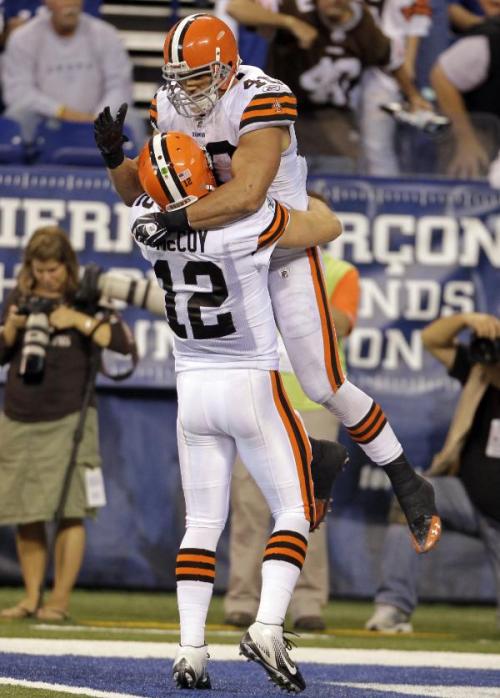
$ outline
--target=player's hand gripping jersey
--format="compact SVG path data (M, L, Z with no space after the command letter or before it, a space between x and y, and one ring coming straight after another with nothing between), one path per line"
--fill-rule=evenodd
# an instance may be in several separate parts
M201 145L205 147L212 157L218 184L231 180L231 158L238 145L240 137L254 130L272 127L289 127L291 140L289 147L282 155L279 170L268 194L290 207L300 210L307 210L306 180L307 170L305 159L298 154L294 125L297 115L296 98L285 83L267 76L260 68L242 65L232 86L216 104L207 116L197 119L179 114L168 100L166 84L158 90L151 104L150 113L152 126L161 132L180 131L189 134Z
M150 242L161 226L160 208L146 195L141 195L131 209L131 221L132 233L143 255L151 264L164 291L167 320L175 335L174 348L176 371L203 368L257 368L267 370L277 370L279 364L276 329L267 285L270 256L277 242L286 229L290 214L284 206L269 197L257 213L237 223L218 230L198 231L175 235L164 240L159 247L152 247Z

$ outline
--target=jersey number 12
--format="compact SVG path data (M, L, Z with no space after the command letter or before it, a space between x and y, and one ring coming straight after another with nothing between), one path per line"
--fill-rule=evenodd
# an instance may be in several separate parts
M236 331L231 313L227 312L216 315L217 322L213 324L204 324L201 315L202 308L216 308L221 306L228 297L228 289L221 269L214 262L202 261L188 261L182 269L185 284L196 285L199 276L208 276L212 287L211 291L194 292L187 301L187 312L194 339L205 339L220 338L232 334ZM168 322L173 332L180 338L187 338L187 332L186 325L180 322L177 314L175 302L176 293L173 288L172 276L167 260L158 260L153 267L157 278L161 280L165 295L165 304Z

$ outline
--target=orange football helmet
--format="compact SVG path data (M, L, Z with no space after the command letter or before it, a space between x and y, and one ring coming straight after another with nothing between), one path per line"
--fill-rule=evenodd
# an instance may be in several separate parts
M186 207L203 197L216 187L216 184L208 154L205 149L199 146L194 139L183 133L174 131L166 133L153 135L144 146L139 156L138 163L138 176L144 190L163 210L170 211Z
M229 89L232 84L241 61L238 53L237 42L229 26L220 19L214 16L200 13L189 16L177 22L169 31L164 42L164 57L163 76L167 83L167 97L179 114L183 116L194 117L206 116L214 107L219 98Z

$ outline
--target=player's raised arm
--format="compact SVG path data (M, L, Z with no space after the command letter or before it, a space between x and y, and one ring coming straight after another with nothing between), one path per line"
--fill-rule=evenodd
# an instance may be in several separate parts
M321 200L309 197L309 209L305 211L292 210L288 227L277 243L279 247L292 248L296 247L300 248L325 244L334 240L342 233L342 224L334 212Z

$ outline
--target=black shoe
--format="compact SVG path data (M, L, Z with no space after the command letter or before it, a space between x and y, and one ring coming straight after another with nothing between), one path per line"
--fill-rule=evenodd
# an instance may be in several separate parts
M310 530L315 530L324 519L328 511L334 484L337 477L349 459L347 449L339 443L325 440L320 440L309 437L312 449L312 454L311 471L314 487L316 510L316 519Z
M412 543L417 553L424 553L430 550L436 545L440 538L441 534L441 520L438 514L435 503L434 490L430 482L417 474L417 476L421 481L417 490L411 494L398 497L398 500L407 520L410 531Z
M307 616L302 616L297 619L294 624L294 630L315 631L322 631L326 629L326 625L324 619L319 615L309 615Z
M230 625L237 627L248 628L254 621L256 617L251 614L246 612L234 612L226 614L224 621L225 624Z
M255 622L248 629L240 643L240 654L244 655L247 659L259 663L266 671L271 681L284 690L298 693L303 691L307 686L297 666L290 657L288 653L292 646L289 640L283 636L283 630L281 626L271 625Z

